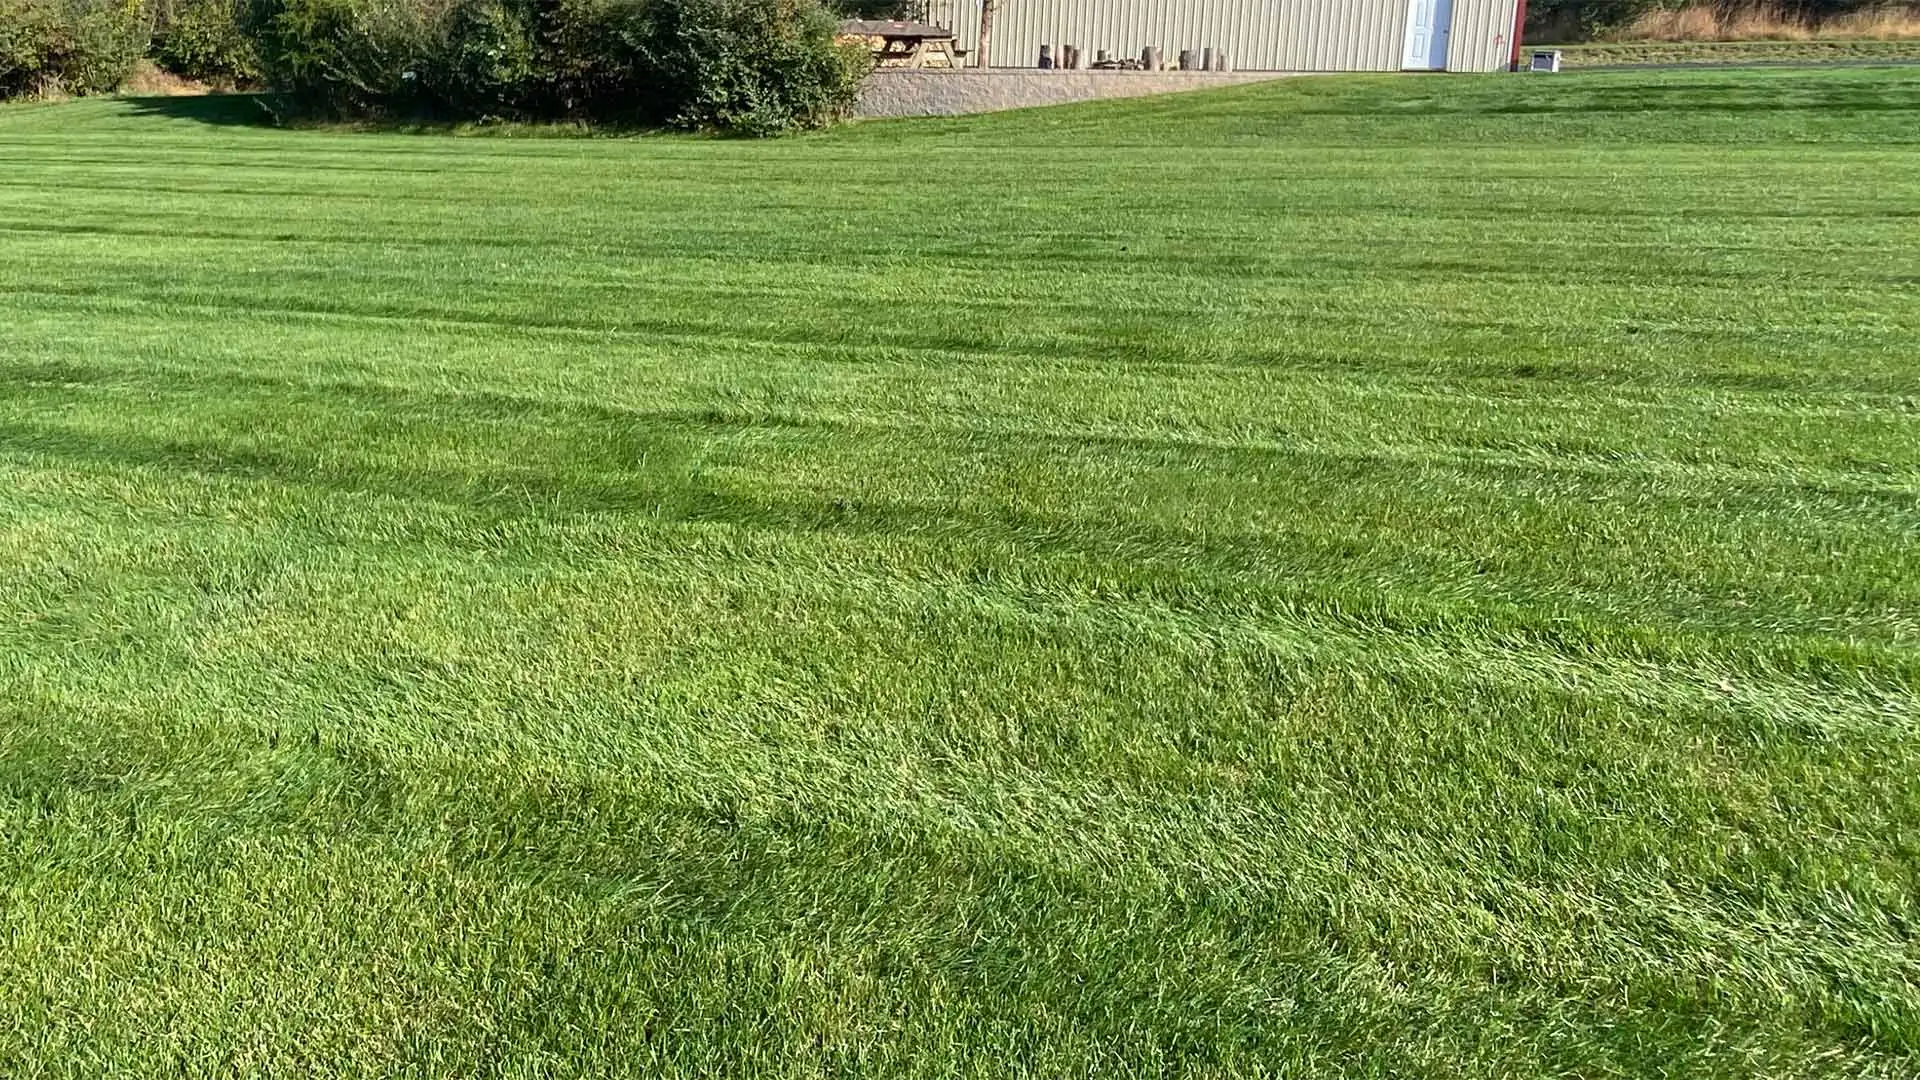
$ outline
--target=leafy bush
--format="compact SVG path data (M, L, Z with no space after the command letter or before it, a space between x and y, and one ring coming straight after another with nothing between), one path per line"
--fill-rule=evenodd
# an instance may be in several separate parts
M452 9L446 17L445 33L432 69L426 72L428 90L454 115L486 119L524 114L534 90L535 56L531 31L523 14L496 0L471 0Z
M269 82L309 108L333 115L430 115L461 119L565 119L673 125L764 136L824 124L849 105L864 71L864 54L839 49L833 42L835 20L817 0L254 0L248 17Z
M908 0L832 0L829 6L837 16L845 18L876 19L910 19L925 22L927 14L923 4L913 3Z
M0 0L0 99L27 94L52 93L84 94L112 90L125 80L145 48L147 27L141 7L114 0Z
M442 51L440 36L444 5L430 0L259 0L247 11L247 24L267 80L308 110L327 115L374 115L415 111L427 98L421 77L430 59Z
M538 110L544 114L621 121L663 122L641 106L648 96L643 89L636 43L646 35L643 10L650 0L551 0L541 8L536 31L539 93Z
M36 91L46 76L52 45L58 34L59 23L53 5L22 0L0 0L0 99Z
M636 43L638 64L648 74L656 100L670 111L669 123L760 135L822 125L849 106L863 71L852 54L833 45L836 19L812 0L653 0L645 9L644 33Z
M149 55L162 68L177 75L206 82L243 83L257 82L261 76L259 61L252 42L243 27L239 0L159 0Z

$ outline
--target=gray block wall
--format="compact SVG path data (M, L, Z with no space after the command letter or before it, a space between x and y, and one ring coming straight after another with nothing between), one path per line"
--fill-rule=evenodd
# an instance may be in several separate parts
M1121 98L1214 88L1288 77L1284 72L1177 72L996 70L926 71L884 70L873 73L863 85L853 115L865 118L960 115L1109 98Z

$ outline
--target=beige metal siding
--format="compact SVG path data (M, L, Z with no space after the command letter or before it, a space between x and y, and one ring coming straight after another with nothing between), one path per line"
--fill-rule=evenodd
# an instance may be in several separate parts
M1117 57L1138 57L1146 45L1160 46L1170 67L1175 66L1180 50L1224 49L1235 69L1249 70L1345 71L1398 70L1404 45L1408 0L1003 0L996 15L991 57L995 67L1033 67L1042 44L1079 46L1089 61L1103 48ZM976 50L980 0L928 0L927 20L955 29L964 49Z
M1517 0L1454 0L1447 70L1452 71L1493 71L1506 69L1511 62Z

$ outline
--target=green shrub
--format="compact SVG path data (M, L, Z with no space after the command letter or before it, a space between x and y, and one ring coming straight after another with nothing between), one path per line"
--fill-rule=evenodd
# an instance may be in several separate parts
M599 122L666 124L758 136L823 125L848 105L863 73L864 54L840 49L833 42L834 20L818 0L253 0L248 19L268 81L313 110L333 115L431 115L454 119L581 119Z
M87 94L114 90L131 72L146 46L147 25L142 7L117 0L0 0L0 98L43 93Z
M657 95L647 84L640 63L640 46L648 34L647 8L652 0L548 0L540 10L536 36L538 43L538 108L541 114L624 123L664 123L666 118L656 106Z
M423 88L424 77L440 47L436 40L446 5L434 0L257 0L247 11L247 24L267 80L308 110L325 115L377 115L416 111L431 98Z
M252 42L242 24L242 13L238 0L161 0L156 16L150 56L163 69L183 77L207 82L254 83L261 78L259 61Z
M636 59L671 124L763 136L825 124L849 106L864 70L857 58L865 53L839 49L833 42L836 19L813 0L652 0L643 10L646 17Z
M534 92L535 60L532 33L525 16L499 0L467 0L448 12L431 70L425 72L427 87L441 106L454 115L478 119L494 119L525 115Z
M0 0L0 99L32 92L38 89L47 69L53 42L58 35L58 24L53 5L25 0Z
M900 0L832 0L829 6L836 16L843 18L878 19L910 19L924 21L927 13L923 5Z

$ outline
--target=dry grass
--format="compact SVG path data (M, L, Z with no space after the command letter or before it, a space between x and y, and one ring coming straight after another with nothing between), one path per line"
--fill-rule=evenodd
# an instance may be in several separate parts
M1828 20L1820 26L1823 37L1871 40L1920 40L1920 8L1890 6L1849 14Z
M1611 40L1700 42L1720 41L1893 40L1920 40L1920 7L1891 5L1823 20L1813 20L1775 4L1753 4L1733 6L1701 4L1683 8L1647 12L1611 36Z
M150 61L141 60L122 85L121 93L137 96L198 96L210 93L214 88L204 83L187 79L161 69Z
M1647 65L1713 65L1767 63L1829 64L1920 63L1920 39L1900 40L1844 40L1705 42L1697 41L1618 41L1564 46L1563 64L1569 68Z

